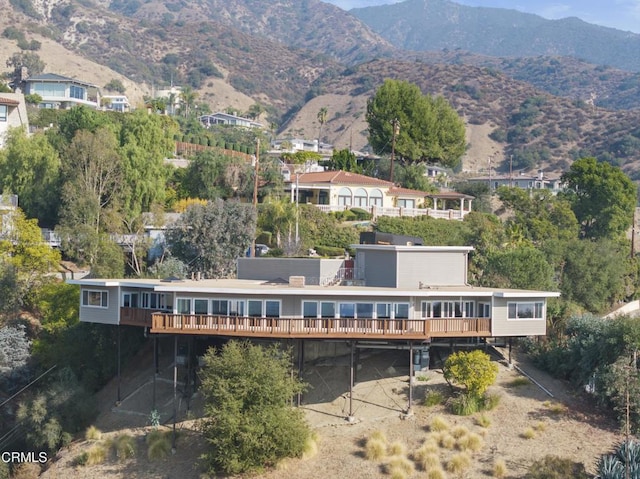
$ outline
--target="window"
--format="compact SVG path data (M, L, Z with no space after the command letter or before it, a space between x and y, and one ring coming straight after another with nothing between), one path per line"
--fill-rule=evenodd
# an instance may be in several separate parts
M394 317L397 319L408 319L409 317L409 304L407 303L395 303L394 306Z
M206 299L195 299L194 302L194 314L204 314L204 315L208 314L208 305L209 301Z
M338 194L338 204L341 205L346 205L350 206L352 203L352 193L350 189L345 187L341 188Z
M73 85L71 85L70 88L69 96L72 98L79 99L84 99L85 89L81 87Z
M307 301L303 301L302 305L302 309L303 317L306 318L317 318L318 316L318 303L316 302Z
M136 308L138 307L138 293L123 293L123 307Z
M390 319L391 317L391 310L392 304L390 303L377 303L376 306L376 317L379 319Z
M383 206L383 196L382 191L378 189L375 189L370 192L369 199L369 205L372 206Z
M211 303L211 314L216 315L222 316L226 316L228 313L228 301L226 300L212 300Z
M189 298L178 298L177 301L177 314L191 314L191 299Z
M248 316L253 317L261 317L262 315L262 301L260 300L248 300L247 302L247 306Z
M339 312L340 318L355 318L355 304L353 303L340 303L339 306Z
M321 317L324 318L334 318L335 316L335 303L329 302L322 302L321 305Z
M242 300L229 300L228 303L229 306L228 313L229 316L244 316L245 312L244 311L244 301Z
M415 208L415 200L413 199L402 199L398 198L397 201L397 206L403 208Z
M5 122L7 121L8 113L8 106L6 105L0 105L0 122Z
M490 309L491 311L490 303L478 303L478 317L485 318L491 317L490 316Z
M422 302L421 308L422 318L464 318L475 317L475 302L471 301L433 301L429 302Z
M508 303L508 319L544 319L544 302L525 302L517 303Z
M354 205L358 207L367 207L368 205L368 198L366 190L362 188L358 188L355 192L354 197Z
M272 300L265 300L265 317L271 318L275 318L280 317L280 301Z
M82 295L82 306L86 307L101 308L108 308L108 291L83 290Z
M358 318L363 318L368 319L373 318L374 304L372 303L356 303L356 314Z

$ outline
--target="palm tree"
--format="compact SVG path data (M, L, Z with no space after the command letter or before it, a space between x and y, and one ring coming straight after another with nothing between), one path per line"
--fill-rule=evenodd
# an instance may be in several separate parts
M320 125L319 130L318 140L318 144L319 146L321 140L322 134L322 128L324 124L327 120L328 110L326 107L322 107L319 111L317 115L317 119Z
M184 86L180 94L181 99L184 105L184 117L188 117L190 110L194 105L197 94L190 86Z

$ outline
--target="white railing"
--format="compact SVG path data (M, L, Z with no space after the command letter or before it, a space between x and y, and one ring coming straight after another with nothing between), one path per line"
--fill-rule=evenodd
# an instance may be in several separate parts
M397 217L409 217L428 216L441 219L458 220L462 220L470 211L446 209L448 210L441 210L418 208L388 207L375 206L363 207L359 207L351 205L314 205L325 213L344 211L351 208L359 208L369 212L374 219L380 216Z

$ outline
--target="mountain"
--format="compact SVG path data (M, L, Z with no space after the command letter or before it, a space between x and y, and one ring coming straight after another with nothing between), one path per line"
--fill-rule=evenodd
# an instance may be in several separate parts
M498 57L557 56L570 56L600 65L606 65L635 72L640 71L640 35L589 24L577 18L569 18L558 20L548 20L536 15L505 9L465 6L446 0L406 0L400 3L353 9L349 12L361 20L399 49L410 50L426 50L459 49L471 52Z

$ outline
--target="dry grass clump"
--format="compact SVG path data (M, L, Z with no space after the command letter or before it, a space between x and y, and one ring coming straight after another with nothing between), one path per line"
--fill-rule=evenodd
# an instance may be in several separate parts
M492 476L498 479L504 479L506 476L508 471L507 470L506 462L502 459L496 459L493 465Z
M481 415L475 418L475 424L481 427L486 428L487 428L491 425L491 421L489 417L484 414L481 414Z
M134 457L136 453L136 448L135 439L131 435L125 434L119 434L113 441L113 445L117 458L121 461L130 458Z
M389 441L383 431L378 430L374 430L376 431L372 432L369 438L370 439L378 440L386 444Z
M366 444L365 449L365 456L368 460L377 461L381 460L386 457L387 445L378 439L369 439Z
M407 449L405 445L399 441L394 441L393 443L389 444L387 451L390 456L406 456L407 452Z
M87 428L87 429L85 433L85 440L90 441L96 441L100 440L102 436L102 432L97 428L92 425Z
M456 447L462 451L466 451L477 452L483 448L484 442L481 436L475 433L469 433L459 438Z
M150 460L159 460L165 458L170 454L172 445L171 442L171 431L166 431L164 432L156 429L147 434L146 439L145 439L148 446L147 455Z
M425 396L423 404L427 407L431 407L442 404L444 400L444 397L442 393L434 390L435 391L429 391Z
M412 461L410 461L407 457L403 456L392 456L386 465L386 471L394 477L394 472L405 474L401 477L411 476L415 471L415 467Z
M418 450L414 458L416 462L422 470L428 471L432 469L440 467L440 459L437 454L424 451Z
M314 430L306 439L303 447L303 451L302 458L305 459L309 459L317 455L319 446L319 438L318 434Z
M442 468L438 467L439 468L434 468L429 470L426 475L426 479L446 479L446 475L444 470Z
M90 447L86 452L86 459L83 464L89 466L101 464L105 462L107 455L108 448L103 444L95 444Z
M34 462L24 462L15 466L12 474L10 477L13 479L37 479L41 472L41 468L39 464Z
M521 376L518 377L513 379L507 383L508 388L509 387L519 387L529 385L530 383L529 379L525 377Z
M471 459L468 454L463 452L454 455L447 461L446 466L446 470L454 474L461 474L468 470L471 465Z
M429 426L430 431L435 432L447 431L450 427L449 423L448 423L444 417L440 416L435 416L432 420Z
M455 426L451 431L451 435L455 438L457 439L462 437L468 434L469 432L467 428L463 426Z
M566 413L568 409L564 404L557 402L545 401L543 404L548 410L551 414L557 415L561 415Z
M536 431L541 432L545 431L547 427L547 423L546 423L543 421L538 421L533 427Z
M442 435L440 439L440 446L446 449L453 449L456 445L456 439L450 434L447 433Z
M531 439L535 438L536 434L533 428L529 427L530 428L526 428L520 435L522 438L527 439Z

